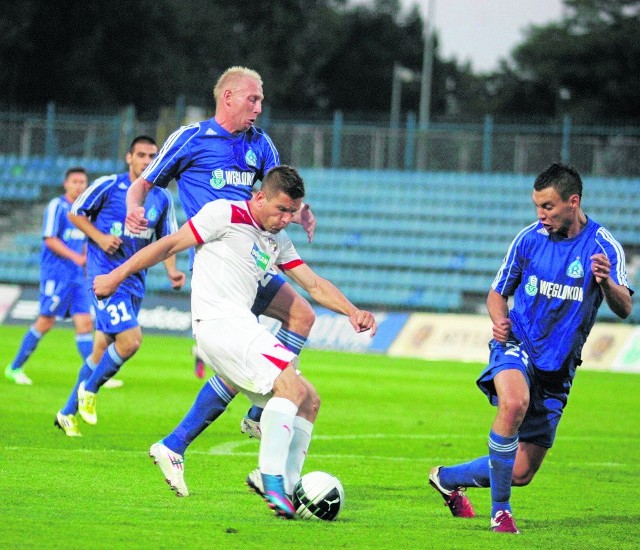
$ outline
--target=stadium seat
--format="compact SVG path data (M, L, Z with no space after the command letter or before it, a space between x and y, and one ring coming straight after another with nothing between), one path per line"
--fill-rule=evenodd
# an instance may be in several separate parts
M519 230L535 220L535 210L528 199L534 176L499 173L407 172L394 170L315 169L301 169L307 188L306 201L311 205L318 221L314 242L309 244L302 228L293 224L287 230L302 257L315 271L336 283L354 302L373 307L444 311L460 311L471 304L481 305L512 239ZM64 172L71 165L84 163L93 175L114 173L124 168L121 160L62 156L31 159L0 155L0 198L25 201L37 200L47 186L60 186ZM603 178L584 179L587 190L585 209L590 216L607 226L622 244L636 246L640 241L640 180L633 178ZM6 250L0 251L0 282L34 278L33 258L39 258L41 243L39 233L17 235L9 247L18 253L6 257ZM148 270L149 292L171 292L164 269L161 265ZM179 225L187 219L176 191L172 188ZM188 271L187 255L177 261L181 270ZM606 319L614 315L604 307L599 315ZM634 280L636 291L640 283Z

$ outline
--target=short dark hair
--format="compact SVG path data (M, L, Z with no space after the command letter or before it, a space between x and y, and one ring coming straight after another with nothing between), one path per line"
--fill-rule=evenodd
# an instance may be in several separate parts
M136 144L139 143L145 143L157 146L157 144L155 140L151 137L147 135L142 135L135 137L132 141L129 148L129 153L132 153Z
M581 178L576 169L572 166L557 162L551 165L538 175L534 183L534 191L540 191L549 187L554 187L563 201L567 201L571 195L577 194L582 199L582 190L583 186Z
M285 165L280 165L270 169L263 179L261 189L268 195L274 193L283 192L292 199L296 200L305 197L304 181L299 173L295 168Z
M81 173L85 175L88 179L88 173L85 168L80 166L75 166L77 167L72 167L66 170L64 178L65 181L71 174L76 173Z

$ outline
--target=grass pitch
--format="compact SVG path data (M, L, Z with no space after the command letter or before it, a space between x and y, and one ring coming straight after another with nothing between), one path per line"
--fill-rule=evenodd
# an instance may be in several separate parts
M637 548L640 540L640 507L634 491L639 479L640 375L579 371L555 445L531 486L513 489L512 504L521 536L501 535L489 532L490 497L488 490L468 490L478 516L470 520L452 518L439 495L425 483L431 465L455 463L485 454L488 431L494 412L473 382L481 366L304 350L301 362L304 373L318 388L324 401L304 472L323 469L339 477L346 490L346 505L336 522L278 521L263 502L244 486L244 478L257 464L258 442L239 434L239 421L249 406L244 396L237 397L223 416L197 439L187 452L185 476L192 496L176 499L147 454L149 446L170 431L185 414L203 383L193 376L189 339L146 335L140 352L122 368L123 389L102 389L98 397L98 426L80 425L83 438L69 438L53 426L54 414L63 405L80 365L70 329L57 328L47 335L24 368L35 384L30 387L14 386L4 379L0 383L0 488L3 498L0 538L3 548L300 548L448 549L453 548L576 548ZM13 356L26 328L0 326L0 356L5 366Z

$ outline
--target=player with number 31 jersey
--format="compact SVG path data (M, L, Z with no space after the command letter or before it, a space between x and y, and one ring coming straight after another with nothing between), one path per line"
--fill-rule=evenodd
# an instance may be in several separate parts
M96 275L109 272L156 238L158 239L177 230L177 224L173 202L168 191L160 188L153 188L145 201L145 208L149 221L149 228L136 236L130 233L125 229L126 206L125 199L130 182L128 173L100 177L74 202L71 213L75 215L83 215L90 219L99 231L119 237L122 241L118 249L112 254L106 254L95 241L90 240L88 248L87 273L91 283ZM142 298L145 292L145 271L127 279L120 289Z

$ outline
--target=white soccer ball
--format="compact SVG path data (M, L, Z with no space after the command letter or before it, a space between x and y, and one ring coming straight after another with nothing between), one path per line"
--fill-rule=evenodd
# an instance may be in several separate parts
M335 477L325 472L315 471L306 474L295 484L292 500L297 516L302 519L310 519L331 520L335 519L344 505L345 497L344 489L340 481Z

